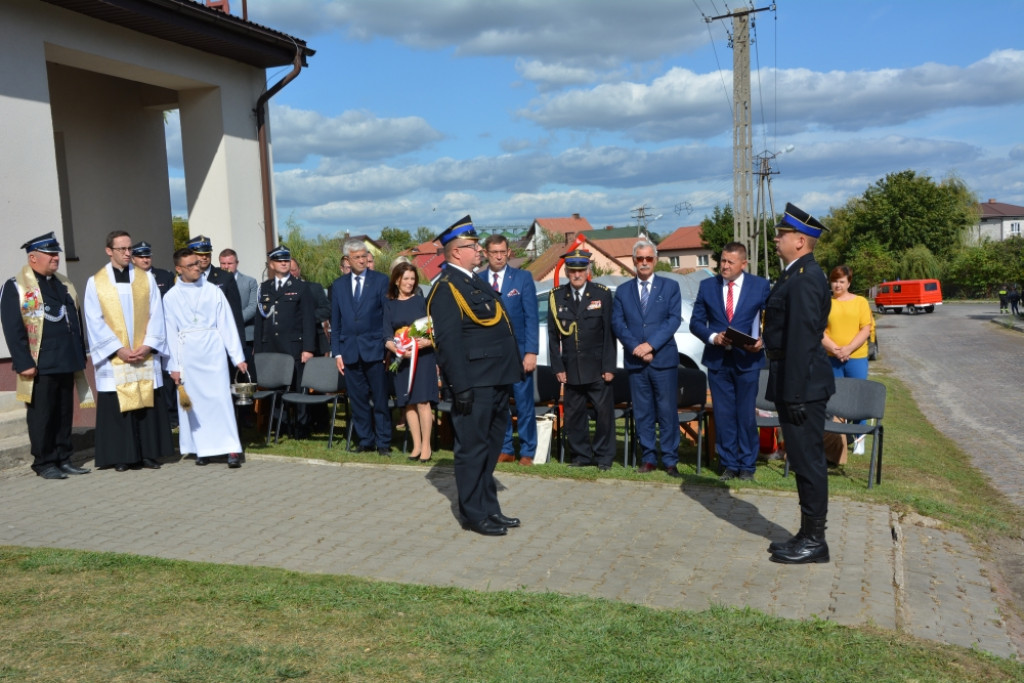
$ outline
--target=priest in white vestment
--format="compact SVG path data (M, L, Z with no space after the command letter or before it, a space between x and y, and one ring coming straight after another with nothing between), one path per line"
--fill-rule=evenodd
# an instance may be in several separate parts
M179 450L181 454L195 453L197 465L206 465L209 457L227 454L229 467L240 467L242 451L228 377L227 357L243 376L247 371L244 353L228 301L219 288L203 277L198 256L187 247L175 252L174 259L179 281L164 297L163 302L170 355L168 370L175 383L182 386L191 404L187 410L179 399Z
M88 280L83 303L90 355L94 365L97 394L97 410L95 440L95 464L100 469L113 468L120 472L142 468L160 469L160 459L174 455L167 410L153 410L155 395L162 390L162 358L167 352L163 312L159 290L153 276L131 264L131 237L126 231L113 231L107 235L106 250L110 262Z

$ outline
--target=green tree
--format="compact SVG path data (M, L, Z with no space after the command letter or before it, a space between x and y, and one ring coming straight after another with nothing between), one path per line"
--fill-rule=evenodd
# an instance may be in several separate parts
M399 252L417 245L418 243L408 231L401 229L388 227L384 227L381 232L381 240L387 243L389 249Z
M901 279L938 279L941 274L941 264L926 246L918 245L905 251L901 257L898 269L898 274Z
M733 240L734 228L734 217L731 205L727 204L723 207L715 206L711 217L706 217L701 221L702 235L702 245L712 250L712 256L716 263L719 261L723 247Z
M847 214L841 221L849 233L841 236L847 240L844 257L849 260L851 251L855 251L863 240L873 239L891 254L899 254L918 245L923 245L939 258L944 259L962 245L968 230L977 220L976 198L959 178L952 175L937 183L927 176L919 175L911 169L889 174L868 188L861 197L850 200L845 207Z
M417 229L415 236L415 242L417 245L426 242L431 242L436 238L436 234L434 230L424 226L417 227Z
M174 250L186 247L189 239L189 226L188 219L178 216L172 216L172 226L174 245Z
M307 238L303 233L303 227L293 216L289 216L284 226L284 243L292 253L294 259L300 264L303 279L310 282L316 282L327 288L340 274L340 264L342 240L336 237L326 237L318 234L314 239Z
M885 247L873 239L861 243L856 253L845 261L853 273L853 280L851 284L851 290L859 293L865 293L874 285L886 280L895 279L898 268L898 262ZM829 269L833 267L840 264L830 264Z

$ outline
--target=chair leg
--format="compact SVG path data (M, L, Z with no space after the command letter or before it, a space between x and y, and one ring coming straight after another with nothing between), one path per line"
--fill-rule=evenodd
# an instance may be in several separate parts
M331 423L330 421L329 434L328 449L332 449L334 431L337 412L337 399L335 396L332 406Z
M278 443L284 412L286 408L285 402L282 401L282 405L281 405L278 413L278 417L274 440L275 444Z
M274 419L276 404L277 394L271 394L271 401L270 412L268 420L266 440L265 445L269 446L274 424Z
M705 417L702 415L698 417L697 424L697 455L696 474L701 475L702 459L702 447L704 427L704 421Z

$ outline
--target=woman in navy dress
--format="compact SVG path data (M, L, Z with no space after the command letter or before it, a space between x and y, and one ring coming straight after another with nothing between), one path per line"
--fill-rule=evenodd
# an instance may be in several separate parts
M427 315L425 299L420 292L418 274L415 267L409 263L399 263L392 269L388 294L389 298L384 309L383 331L386 348L395 356L401 358L399 369L393 376L397 406L404 408L407 428L412 438L413 446L409 460L429 461L431 457L431 435L433 419L432 404L437 403L439 395L435 354L429 338L420 338L415 340L418 347L418 358L416 371L410 390L409 379L411 368L411 351L401 352L394 341L394 332Z

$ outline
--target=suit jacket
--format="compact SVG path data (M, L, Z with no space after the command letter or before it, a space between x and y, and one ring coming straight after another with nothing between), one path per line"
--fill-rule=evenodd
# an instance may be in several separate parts
M254 352L276 352L290 354L296 361L300 360L302 352L314 353L316 340L315 329L314 304L304 282L289 277L281 289L277 290L273 278L263 282L259 288L254 334Z
M568 383L575 385L592 383L600 380L603 373L614 373L616 369L616 347L611 324L613 304L612 292L603 285L591 282L586 285L580 306L576 304L572 286L567 284L554 290L550 296L547 322L550 365L554 373L565 372ZM569 331L571 325L576 325L571 335L563 335L559 328Z
M229 303L240 341L245 339L244 323L242 313L242 302L237 283L232 274L212 265L206 276L207 281L219 287Z
M438 364L452 393L457 394L474 387L511 385L523 379L521 357L507 312L499 316L496 323L487 325L500 311L504 311L501 297L479 278L449 266L436 281L428 297L426 310L433 320L433 338ZM463 299L478 322L461 310L456 298L456 293Z
M352 272L337 278L331 286L331 354L336 357L340 355L345 363L384 361L385 350L381 336L385 303L387 299L388 277L381 273L368 269L363 272L364 278L359 303L354 302Z
M802 403L828 399L836 390L831 366L821 341L826 328L831 307L831 293L827 278L811 254L805 254L784 271L772 289L766 302L763 341L769 364L769 375L766 398L777 403Z
M537 354L539 350L539 318L536 295L536 287L531 274L523 270L507 266L501 287L501 299L511 321L517 343L522 354L530 353ZM493 287L489 280L491 271L485 270L477 274L493 292Z
M235 280L239 293L242 306L241 312L244 328L244 334L243 341L249 342L254 340L255 319L257 312L257 292L259 285L255 279L240 272L235 272Z
M654 349L654 357L649 366L658 369L677 368L679 363L678 350L674 335L682 322L681 307L681 297L678 283L674 280L653 275L651 279L651 288L646 312L640 312L640 288L636 278L619 286L615 293L613 305L612 330L623 346L623 364L626 369L636 371L648 364L633 355L633 350L643 342L649 343Z
M739 296L734 302L732 322L727 320L723 295L724 280L721 275L701 280L689 325L690 332L703 341L706 345L702 355L702 364L709 369L720 369L726 362L730 362L738 369L744 371L759 369L764 366L764 352L750 353L738 347L729 348L709 343L711 335L725 331L728 326L757 338L760 334L760 320L770 288L767 279L744 272Z

